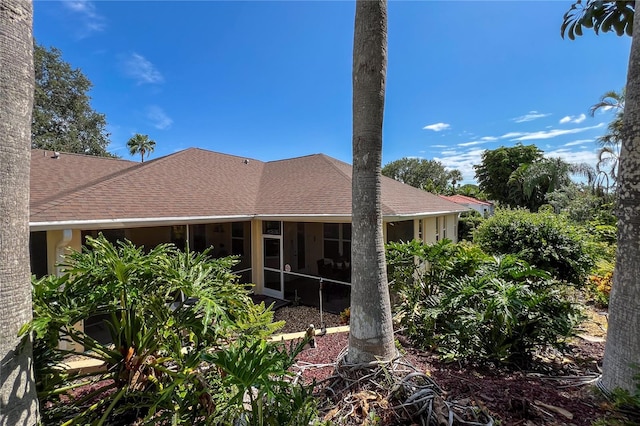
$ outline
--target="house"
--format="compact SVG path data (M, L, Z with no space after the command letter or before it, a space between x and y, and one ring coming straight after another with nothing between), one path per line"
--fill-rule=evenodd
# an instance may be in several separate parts
M459 195L445 196L439 196L442 198L455 203L465 206L478 212L485 218L494 215L494 207L493 203L476 199L476 198L466 196L457 194Z
M149 249L167 241L199 251L212 246L214 255L236 254L240 260L235 270L244 282L255 282L255 293L282 299L300 298L304 303L319 304L320 282L325 283L326 303L338 311L348 300L350 277L351 240L351 165L321 154L268 162L192 148L143 163L34 149L31 155L31 205L30 216L32 271L37 275L58 273L55 265L67 248L80 249L85 236L96 236L100 232L113 241L126 238ZM456 239L458 214L467 208L383 176L382 191L385 241L420 239L430 242L443 238Z

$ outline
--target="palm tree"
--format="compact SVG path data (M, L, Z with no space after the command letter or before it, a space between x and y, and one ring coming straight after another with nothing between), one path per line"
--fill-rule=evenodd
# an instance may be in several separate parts
M150 139L148 135L136 134L127 142L127 148L128 146L131 155L141 154L141 162L144 162L144 156L154 151L156 144L156 142Z
M353 84L353 142L352 205L352 280L350 334L347 361L354 363L370 362L377 359L390 360L395 356L395 352L382 227L381 184L382 132L385 92L387 55L387 0L357 0L356 5L354 36L352 80Z
M456 194L456 184L458 184L463 178L462 173L457 169L456 169L449 171L448 178L451 182L451 194L454 195Z
M578 8L579 3L574 4L565 17L561 30L562 35L569 28L569 36L582 34L582 27L605 31L613 26L618 34L625 33L632 36L631 48L625 93L625 104L621 129L621 145L617 178L617 201L616 214L618 218L618 227L616 261L613 284L609 307L609 323L603 363L603 373L599 384L606 392L620 388L632 393L636 391L637 382L635 378L640 360L640 335L637 331L640 326L640 284L638 280L640 276L640 225L640 187L637 183L640 179L640 129L637 124L640 120L640 29L640 14L635 15L635 9L640 3L628 2L588 0L579 14L572 13Z
M611 186L615 187L618 171L618 167L622 134L623 116L625 100L625 92L624 89L620 92L610 91L606 93L601 97L600 101L590 108L590 115L594 116L597 111L603 109L616 109L616 114L613 120L608 124L606 133L597 139L600 148L598 151L598 162L596 166L596 171L606 174L607 180L611 182Z
M0 0L0 118L0 201L0 214L3 224L0 228L0 278L2 298L0 306L0 421L2 425L39 424L37 399L33 371L31 336L27 335L23 341L18 335L20 328L32 319L32 309L29 258L29 184L31 115L33 106L34 78L32 26L33 9L32 2L21 0Z

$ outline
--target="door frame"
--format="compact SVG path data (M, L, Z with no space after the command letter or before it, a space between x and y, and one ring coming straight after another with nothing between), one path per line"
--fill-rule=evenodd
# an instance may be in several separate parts
M280 235L266 234L262 235L263 276L264 283L263 288L263 293L264 295L280 299L284 299L284 281L283 236L283 225L281 221L281 231ZM279 240L279 268L277 269L266 266L266 252L264 249L266 239ZM274 289L268 288L266 285L266 271L279 273L280 281L280 287L279 291Z

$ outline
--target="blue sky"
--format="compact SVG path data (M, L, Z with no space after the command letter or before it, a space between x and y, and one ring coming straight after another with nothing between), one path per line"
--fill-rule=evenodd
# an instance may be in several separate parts
M351 163L351 57L355 3L350 1L223 2L219 1L34 1L34 34L40 44L60 48L66 61L81 69L95 85L91 92L93 108L106 115L111 139L110 151L127 159L126 141L135 133L147 134L158 143L152 159L192 146L266 161L320 153ZM588 110L604 92L624 87L631 38L589 34L573 42L560 37L561 18L573 1L548 1L390 1L389 6L389 56L382 164L404 157L435 159L462 172L466 183L474 180L472 165L479 162L481 151L520 143L537 145L549 156L562 156L566 161L596 163L596 138L603 134L613 112L588 116Z

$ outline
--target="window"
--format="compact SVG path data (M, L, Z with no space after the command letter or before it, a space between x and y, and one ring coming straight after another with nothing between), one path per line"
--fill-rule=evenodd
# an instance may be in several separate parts
M266 221L264 222L263 223L263 234L276 235L281 235L281 222L279 221Z
M439 228L440 224L439 217L436 217L435 220L435 237L436 241L439 241Z
M445 239L447 238L447 227L446 223L447 223L446 217L443 217L442 220L443 225L442 234L442 238Z
M349 223L340 224L334 223L324 223L324 257L334 259L342 258L349 259L351 258L351 224Z
M231 235L232 241L232 254L237 255L244 256L244 222L233 222L232 225Z

